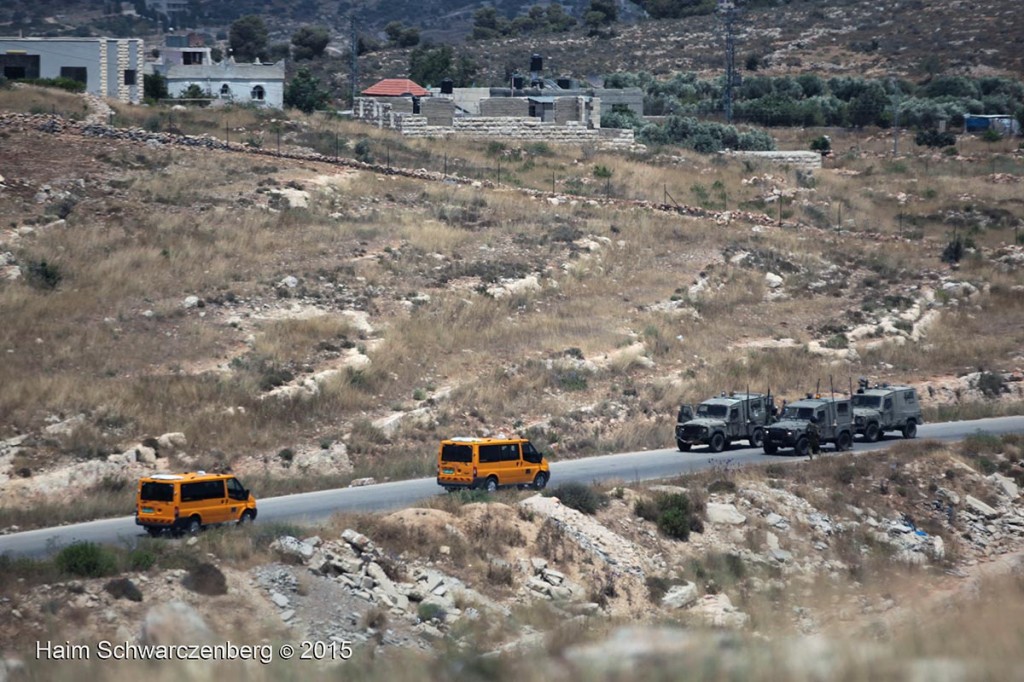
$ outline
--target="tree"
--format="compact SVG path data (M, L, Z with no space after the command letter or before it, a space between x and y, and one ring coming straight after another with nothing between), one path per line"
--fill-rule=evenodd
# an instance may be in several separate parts
M591 0L588 8L584 15L584 23L593 30L614 23L617 19L617 6L614 0Z
M291 40L293 48L293 55L296 60L311 60L323 54L330 40L330 36L327 28L320 26L302 26L292 35Z
M420 40L419 30L414 27L406 27L403 22L397 21L392 21L385 26L384 30L391 44L398 47L411 47L417 45Z
M472 34L472 38L480 40L495 38L507 34L510 29L510 25L508 21L505 17L498 15L496 8L489 6L485 6L476 11L473 16L474 22Z
M934 148L940 148L956 145L956 136L950 132L941 132L933 129L931 130L921 130L915 136L915 143L919 146L926 146Z
M144 74L143 78L144 88L144 98L148 100L153 100L157 101L170 98L167 84L167 80L161 73L154 73L152 74Z
M288 107L296 108L306 113L310 113L325 106L330 98L330 93L322 87L319 79L313 76L308 67L302 67L286 86L284 94L284 104Z
M880 85L876 82L872 82L861 93L851 100L849 111L850 121L853 126L860 127L871 125L880 125L884 123L883 114L888 103L888 98Z
M239 62L252 62L266 53L268 41L268 32L262 18L257 15L248 15L240 18L231 24L229 35L229 43L234 59Z

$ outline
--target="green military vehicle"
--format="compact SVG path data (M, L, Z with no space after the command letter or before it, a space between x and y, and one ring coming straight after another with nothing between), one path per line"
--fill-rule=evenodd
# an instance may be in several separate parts
M867 380L862 378L859 382L859 388L852 398L854 414L855 432L863 436L865 441L876 442L888 431L900 431L905 439L915 438L917 431L917 426L923 422L922 414L916 390L907 386L882 384L869 387Z
M737 440L747 440L751 447L761 447L764 430L769 423L774 410L771 396L758 393L733 393L705 400L698 405L695 411L685 404L681 409L676 423L676 441L679 451L689 451L693 445L708 445L711 452L720 452Z
M778 421L770 426L764 434L763 450L767 454L775 454L781 449L792 448L797 455L806 456L810 453L812 436L809 432L812 428L812 420L818 431L819 444L832 443L837 451L847 450L852 447L853 437L853 427L852 406L850 398L821 398L808 394L807 398L788 404L783 410Z

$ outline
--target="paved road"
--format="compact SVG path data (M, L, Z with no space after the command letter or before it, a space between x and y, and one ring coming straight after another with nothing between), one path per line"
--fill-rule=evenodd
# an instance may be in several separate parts
M772 462L799 462L799 458L783 455L767 456L759 449L737 447L716 455L700 448L684 454L673 448L611 455L552 463L552 480L555 485L561 482L621 481L625 483L670 477L716 466L733 467ZM276 521L304 522L322 520L339 511L374 511L398 508L441 492L432 477L361 487L319 491L258 500L259 522ZM144 534L135 524L132 515L71 525L23 532L0 537L0 554L29 555L44 555L62 546L79 541L132 543ZM1018 416L922 425L918 431L918 438L953 442L978 431L994 434L1024 433L1024 416ZM855 443L854 452L863 452L884 448L903 439L891 435L879 443Z

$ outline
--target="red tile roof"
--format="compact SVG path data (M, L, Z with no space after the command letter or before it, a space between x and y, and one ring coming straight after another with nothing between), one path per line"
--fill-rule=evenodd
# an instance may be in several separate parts
M363 95L370 96L401 96L405 95L422 96L429 95L429 91L416 83L408 79L401 79L393 78L391 79L384 79L362 92Z

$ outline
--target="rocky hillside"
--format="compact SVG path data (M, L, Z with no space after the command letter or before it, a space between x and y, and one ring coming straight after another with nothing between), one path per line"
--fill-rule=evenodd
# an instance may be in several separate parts
M131 481L151 470L231 467L261 495L431 473L440 437L523 432L556 458L670 446L677 405L746 386L794 398L822 382L842 392L857 375L918 385L930 420L1017 411L1021 401L1024 329L1020 307L1024 254L1015 240L1022 213L1015 189L1024 175L1018 154L1006 145L963 139L957 156L914 154L887 160L888 137L835 135L836 156L820 171L795 170L732 157L655 152L620 157L585 149L402 140L357 124L301 118L285 121L247 112L117 110L82 121L81 101L18 88L6 105L65 114L13 113L0 117L6 163L0 197L2 346L11 362L2 365L0 476L4 528L124 513L131 505ZM96 494L69 510L57 492L71 480Z
M350 645L351 661L333 656L313 674L327 676L354 664L375 680L425 666L437 680L459 670L494 666L500 679L524 674L530 679L617 679L621 671L653 675L658 665L698 663L711 656L728 669L755 671L762 656L775 656L771 672L752 673L752 679L818 679L882 666L905 675L937 665L1000 678L1014 659L1015 642L988 638L989 628L1016 628L1021 621L1019 572L1024 558L1024 513L1018 484L1024 481L1020 437L977 437L953 449L927 441L864 455L826 455L814 461L739 470L723 468L659 486L557 487L547 496L505 492L493 499L452 496L429 507L405 509L388 515L341 517L319 528L228 529L185 540L145 540L138 548L97 563L50 562L6 564L0 588L11 618L0 624L0 642L9 668L50 677L60 666L24 655L26 645L41 637L85 643L105 640L145 644L195 642L274 643L313 641ZM133 665L92 662L85 670L103 671L108 680L130 675ZM278 658L260 674L280 675L287 665ZM68 579L68 569L85 576Z

